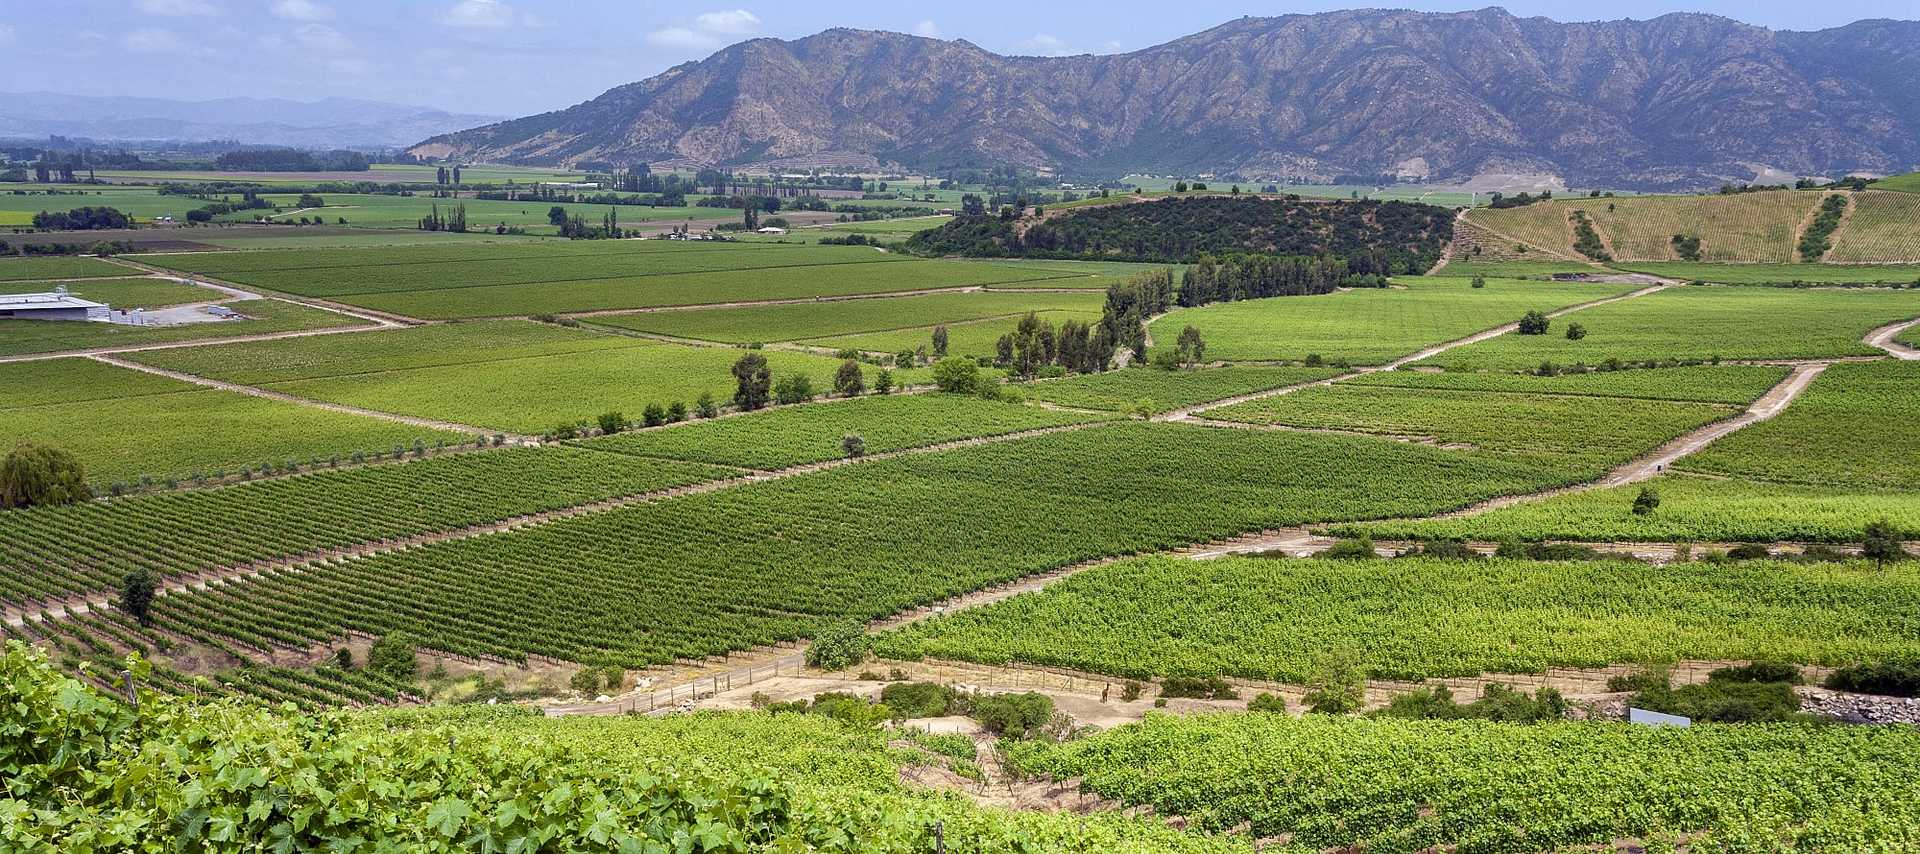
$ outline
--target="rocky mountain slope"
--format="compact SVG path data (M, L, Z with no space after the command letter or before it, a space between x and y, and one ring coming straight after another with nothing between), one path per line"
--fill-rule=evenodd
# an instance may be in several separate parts
M1080 173L1234 171L1254 177L1394 173L1453 179L1491 173L1552 173L1577 186L1686 187L1753 178L1765 169L1800 175L1902 171L1920 164L1920 22L1876 20L1818 32L1773 31L1710 15L1674 14L1647 21L1564 23L1488 10L1446 14L1369 10L1238 20L1162 45L1126 54L1053 58L999 56L968 43L839 28L794 41L750 40L567 109L431 138L412 149L423 155L534 164L661 163L692 165L896 163L920 170L1005 163Z

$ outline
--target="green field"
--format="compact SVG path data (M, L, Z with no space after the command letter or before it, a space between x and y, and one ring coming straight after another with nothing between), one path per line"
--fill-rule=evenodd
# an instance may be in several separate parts
M866 397L828 404L777 409L768 413L691 422L663 429L634 431L585 441L583 447L645 456L689 460L767 470L844 457L843 438L852 434L862 438L866 454L874 454L975 437L990 436L1099 420L1102 416L1057 411L948 394L916 394Z
M775 342L823 338L867 332L907 329L986 318L1014 318L1025 312L1066 309L1097 313L1104 297L1097 293L1038 293L958 292L887 298L636 313L593 317L593 324L677 337L726 343Z
M1730 366L1602 371L1544 377L1528 374L1511 374L1415 371L1403 370L1368 373L1343 381L1343 385L1395 387L1399 388L1629 398L1743 405L1750 403L1787 377L1789 370L1782 366Z
M1872 186L1876 189L1909 192L1920 192L1920 172L1913 172L1880 179L1874 182Z
M1737 410L1731 406L1612 397L1402 388L1334 384L1205 411L1206 419L1317 430L1357 431L1449 446L1461 446L1534 464L1571 482L1591 479L1694 428L1732 416Z
M1840 230L1835 233L1832 250L1825 256L1826 261L1842 263L1920 262L1920 198L1912 193L1870 191L1852 194L1852 209ZM1920 274L1916 274L1908 283L1920 282Z
M12 395L0 416L0 447L28 441L58 446L75 454L84 464L88 481L100 485L147 476L176 479L224 468L233 468L363 451L385 451L421 438L429 444L471 437L201 387L156 377L127 378L136 372L79 358L0 365L0 386L28 383L57 384L68 389L67 395L37 393L29 404L14 404Z
M82 282L57 284L40 281L0 280L0 294L51 292L56 286L65 287L73 296L109 305L114 309L149 308L226 299L226 294L208 289L164 279L131 278L93 279Z
M130 268L92 257L66 256L46 256L42 257L14 257L0 258L0 282L121 277L135 274ZM0 200L7 197L0 194Z
M931 354L933 325L925 325L911 328L811 339L803 343L837 349L851 349L873 353L895 353L925 347ZM996 356L998 339L1015 331L1021 318L1014 316L1003 316L998 318L948 323L948 355L972 357ZM1069 321L1095 325L1102 319L1099 310L1044 310L1036 313L1039 320L1055 327Z
M725 405L736 388L729 367L746 352L740 348L692 347L517 321L488 321L377 332L136 353L144 363L335 403L507 431L537 433L617 410L636 420L646 405L693 404L704 391ZM776 375L804 371L818 394L829 391L840 360L795 352L763 351ZM928 374L923 368L895 371L896 385L923 382ZM880 369L867 366L869 388Z
M1164 371L1136 366L1129 369L1032 382L1020 387L1028 398L1064 406L1115 411L1137 411L1141 409L1155 413L1261 391L1329 378L1340 373L1337 369L1293 367L1235 366L1178 371Z
M1819 485L1877 489L1913 489L1920 484L1920 435L1913 428L1920 411L1920 362L1884 361L1833 365L1779 416L1740 431L1675 464L1680 469L1716 475Z
M1641 261L1611 264L1617 269L1646 273L1679 280L1739 285L1796 286L1844 285L1887 285L1904 286L1920 281L1920 265L1764 264L1715 264L1675 261L1668 262Z
M183 221L188 210L206 205L206 201L178 195L161 196L152 188L87 186L83 188L61 185L57 187L58 195L48 195L49 185L8 185L0 190L0 226L28 226L37 212L62 212L85 206L103 206L115 208L144 223L160 216L171 216ZM23 235L16 241L8 234L9 242L35 242Z
M1920 491L1890 491L1769 483L1674 473L1643 484L1576 492L1541 500L1525 502L1467 517L1380 523L1340 528L1343 533L1370 532L1373 536L1392 539L1456 538L1477 541L1520 541L1565 540L1605 542L1800 542L1859 543L1867 523L1886 518L1908 538L1920 538ZM1632 504L1643 488L1652 488L1661 500L1654 512L1643 515L1632 513Z
M1631 364L1645 360L1776 359L1809 359L1881 354L1860 341L1867 331L1886 323L1920 315L1920 291L1751 289L1716 287L1675 287L1659 293L1594 308L1554 321L1547 334L1527 336L1513 333L1450 351L1425 362L1457 370L1527 370L1549 361L1564 367L1578 363L1595 366L1614 358ZM1571 322L1583 325L1587 336L1576 342L1563 334Z
M338 313L270 299L233 301L223 304L246 318L172 326L136 326L95 322L0 319L0 356L179 343L257 334L365 325L364 321Z
M1323 715L1211 714L1188 717L1164 715L1065 745L1022 743L1009 752L1013 767L1059 779L1080 779L1084 790L1131 804L1151 804L1159 815L1182 815L1198 831L1243 827L1251 837L1285 837L1288 851L1434 852L1612 851L1621 839L1649 851L1883 851L1905 849L1920 830L1920 737L1910 728L1708 724L1682 729L1567 722L1530 725L1481 721L1356 720Z
M1520 279L1548 279L1555 273L1572 273L1595 274L1605 272L1587 264L1569 261L1469 261L1454 260L1430 275L1458 278L1479 276L1491 279L1497 278Z
M1882 572L1869 563L1812 567L1786 563L1682 564L1654 567L1635 562L1458 561L1423 558L1340 560L1224 557L1207 561L1154 556L1087 571L1038 592L916 624L881 636L876 650L887 657L953 659L993 663L1015 661L1139 678L1164 675L1231 675L1303 684L1319 657L1343 650L1376 679L1422 679L1681 660L1782 660L1832 664L1920 654L1920 614L1899 605L1920 592L1920 573L1911 564Z
M1151 324L1149 332L1157 342L1174 342L1185 325L1197 326L1206 341L1208 358L1229 361L1276 360L1298 361L1317 353L1328 361L1343 360L1356 364L1381 364L1422 349L1516 320L1528 310L1546 311L1633 291L1632 285L1559 284L1514 280L1488 280L1486 288L1471 289L1469 279L1434 277L1397 279L1406 289L1361 289L1319 296L1269 298L1175 310Z

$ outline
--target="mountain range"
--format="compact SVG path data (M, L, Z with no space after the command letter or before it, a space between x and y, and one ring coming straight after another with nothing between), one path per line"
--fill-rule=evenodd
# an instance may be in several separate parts
M424 156L536 165L857 166L930 170L1004 164L1088 176L1138 171L1327 180L1339 175L1394 174L1442 181L1505 174L1554 176L1578 187L1683 188L1768 177L1905 171L1920 163L1920 21L1870 20L1816 32L1776 31L1706 14L1670 14L1651 20L1566 23L1491 9L1458 13L1361 10L1236 20L1171 42L1129 53L1059 57L1002 56L965 42L838 28L796 40L752 39L569 108L429 138L410 149Z
M201 102L139 97L95 97L33 92L29 93L0 93L0 136L23 137L65 136L107 141L157 140L178 141L229 141L314 148L397 148L429 136L500 119L496 116L451 113L430 108L357 99L334 98L305 102L283 99L229 98Z

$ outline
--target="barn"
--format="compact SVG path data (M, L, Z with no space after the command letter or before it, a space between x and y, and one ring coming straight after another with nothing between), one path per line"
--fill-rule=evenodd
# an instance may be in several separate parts
M98 320L104 321L109 319L109 309L107 305L79 298L69 293L62 287L53 292L43 293L0 294L0 319L67 320L75 321Z

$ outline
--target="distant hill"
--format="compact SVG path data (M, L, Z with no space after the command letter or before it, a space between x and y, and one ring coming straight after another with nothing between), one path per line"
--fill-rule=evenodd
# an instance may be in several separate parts
M156 98L75 96L42 92L0 94L0 136L37 137L56 135L103 140L231 141L313 148L397 148L427 136L498 119L484 115L451 113L430 108L356 99L332 98L311 102L277 99L231 98L206 101L182 101Z
M1251 177L1425 176L1436 180L1500 174L1551 174L1579 187L1694 188L1768 177L1909 171L1920 163L1920 22L1873 20L1817 32L1774 31L1715 16L1673 13L1648 21L1565 23L1489 10L1443 14L1373 10L1241 19L1158 46L1125 54L1050 58L999 56L969 43L839 28L797 40L750 40L567 109L430 138L411 149L422 155L541 165L650 162L678 165L882 165L924 169L1005 164L1087 174L1236 172Z

